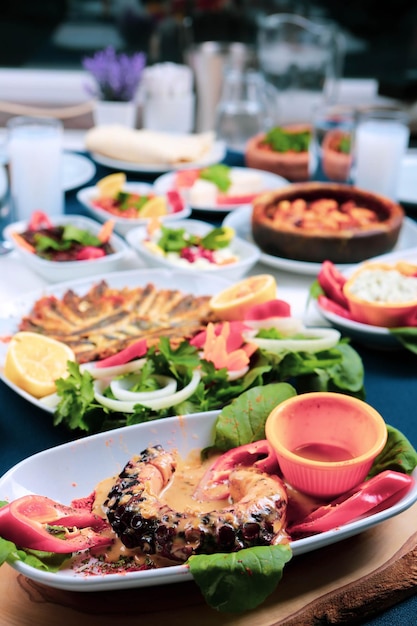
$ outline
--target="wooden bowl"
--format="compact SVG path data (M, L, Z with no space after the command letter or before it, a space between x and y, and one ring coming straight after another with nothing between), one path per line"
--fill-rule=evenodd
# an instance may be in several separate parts
M278 152L271 149L264 141L266 133L259 133L247 142L245 153L245 162L247 167L273 172L285 178L290 181L304 181L308 180L309 175L308 171L309 167L309 155L308 151L298 152L291 151L285 152ZM289 125L284 127L286 131L293 132L310 131L311 127L305 124Z
M400 205L385 197L354 187L337 183L318 183L310 182L294 184L259 196L254 200L251 223L253 239L263 252L274 256L303 261L320 263L327 259L337 263L356 263L391 250L396 245L404 217L404 211Z

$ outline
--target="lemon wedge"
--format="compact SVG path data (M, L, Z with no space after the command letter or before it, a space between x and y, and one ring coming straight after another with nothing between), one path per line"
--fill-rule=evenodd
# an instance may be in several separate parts
M67 361L75 361L75 356L71 348L65 344L40 334L22 331L15 334L12 338L6 354L4 373L9 380L21 389L38 398L54 393L56 389L55 380L68 375L67 368Z
M262 274L248 277L223 290L211 298L209 304L211 309L220 319L229 321L234 320L242 320L247 310L253 306L276 298L277 286L275 278L269 274Z
M113 173L99 180L96 184L96 188L98 189L100 197L113 198L117 196L122 190L126 182L126 175L123 173Z
M142 218L155 217L165 216L168 212L167 202L165 198L161 196L156 196L147 201L140 210L139 215Z

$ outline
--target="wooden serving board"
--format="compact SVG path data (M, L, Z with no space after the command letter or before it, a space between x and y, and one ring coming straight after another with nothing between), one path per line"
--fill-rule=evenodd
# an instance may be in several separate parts
M87 593L62 591L40 585L17 573L7 564L0 569L0 626L44 626L48 624L74 624L82 626L132 626L141 623L144 618L159 626L215 626L223 625L244 626L310 626L314 623L348 624L368 617L399 602L417 592L417 504L407 511L361 534L334 545L294 558L285 568L283 578L276 590L257 610L241 614L221 614L206 605L196 585L192 582L120 591Z

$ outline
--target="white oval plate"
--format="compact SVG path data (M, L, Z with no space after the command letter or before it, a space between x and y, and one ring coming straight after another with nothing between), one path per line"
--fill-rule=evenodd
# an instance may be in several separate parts
M317 309L324 318L333 326L341 332L364 345L374 348L387 349L401 349L402 346L396 337L390 332L388 328L375 326L353 321L328 311L324 309L316 302ZM417 246L415 248L404 252L400 250L376 257L371 260L392 263L402 260L417 264ZM360 267L363 263L352 266L343 272L347 276Z
M247 171L256 172L261 176L264 188L260 193L280 188L289 185L289 181L282 177L269 172L249 168L237 167L233 167L232 170L243 172ZM250 207L250 204L223 204L219 204L214 206L190 205L194 211L215 212L225 213L226 212L234 211L239 207ZM157 193L164 193L174 188L175 173L169 172L156 179L154 183L154 187Z
M276 269L299 274L316 276L320 270L321 264L317 263L288 259L267 254L261 251L260 261L266 265ZM244 206L227 215L223 221L223 225L229 226L233 228L238 236L253 243L251 231L251 212L252 210L250 206ZM399 238L393 252L406 250L417 249L417 223L406 216L403 223ZM338 264L337 267L342 270L353 267L353 264Z
M97 190L95 186L90 186L82 189L77 192L77 199L91 214L95 218L102 222L112 219L115 223L115 230L124 237L130 229L140 226L144 226L148 223L149 218L136 219L132 218L126 218L114 215L109 212L93 205L92 201L97 195ZM152 185L147 183L131 182L133 183L125 183L123 190L128 192L141 194L145 195L150 193L160 195L165 195L164 193L158 194ZM191 208L185 204L183 210L176 213L170 213L158 219L165 221L181 219L188 217L191 213Z
M88 496L101 480L119 473L131 456L137 454L149 446L159 444L168 449L177 449L183 457L193 450L204 448L212 443L213 429L219 411L170 418L123 428L91 436L38 453L17 464L0 479L0 499L9 501L28 494L43 495L69 505L72 499ZM53 574L35 569L22 562L14 562L13 567L20 573L35 581L48 586L71 591L105 591L174 583L193 579L185 564L153 570L90 576L77 573L67 567ZM395 506L368 517L349 523L334 530L291 542L293 555L297 556L337 542L362 532L406 510L417 500L417 483Z
M158 289L177 289L187 293L191 293L196 296L203 295L212 295L230 286L231 282L219 276L204 275L204 280L200 279L202 274L162 269L140 269L109 273L103 276L110 287L117 289L139 287L152 282ZM72 289L77 293L85 293L102 278L98 276L95 280L91 278L65 282L48 286L40 290L28 293L10 302L3 302L0 313L0 336L10 336L18 331L18 326L23 316L29 313L35 303L39 298L49 294L61 298L68 289ZM37 407L52 414L53 410L44 403L16 386L4 376L4 365L7 348L6 342L0 342L0 379L9 387L19 395Z
M222 161L226 153L226 146L224 142L220 141L216 141L207 156L198 161L185 162L174 164L150 164L134 163L130 161L117 160L95 152L91 153L92 158L99 164L118 170L131 171L139 173L159 174L173 170L191 169L208 166Z
M62 158L62 164L63 170L62 174L63 178L63 188L65 192L79 187L89 181L95 175L96 169L95 165L89 158L72 152L64 152Z

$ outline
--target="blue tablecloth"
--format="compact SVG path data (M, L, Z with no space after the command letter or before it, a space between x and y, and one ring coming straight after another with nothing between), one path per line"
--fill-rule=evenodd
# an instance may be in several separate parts
M366 400L383 415L387 423L401 430L417 449L417 356L405 351L380 351L353 344L363 359L365 374ZM53 427L51 416L33 406L14 393L4 384L0 382L0 475L19 461L34 453L73 439L73 435L63 428ZM363 623L378 626L414 626L417 622L417 595L372 620ZM84 213L84 209L76 198L76 190L66 193L66 213ZM112 172L105 167L97 166L97 171L93 180L89 184ZM129 173L129 179L152 182L152 177ZM227 162L232 165L241 165L240 155L228 155ZM203 218L199 212L198 219Z

